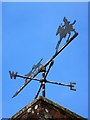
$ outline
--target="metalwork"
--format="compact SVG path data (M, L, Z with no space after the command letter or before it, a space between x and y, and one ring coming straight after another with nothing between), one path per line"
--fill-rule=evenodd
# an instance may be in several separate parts
M29 73L27 74L24 75L28 77L33 77L33 76L42 66L41 62L43 59L43 58L35 65L33 65L33 66ZM26 83L28 79L26 79L25 81Z
M45 84L48 83L59 85L64 86L70 87L70 90L76 91L76 88L75 90L74 85L76 85L76 83L75 82L71 82L68 84L66 84L58 82L50 81L46 79L47 75L48 75L51 68L54 64L54 60L58 54L62 52L64 49L65 48L67 47L72 40L78 36L78 34L75 30L74 28L73 30L73 25L75 24L76 20L71 24L70 25L70 21L68 21L64 16L63 23L64 21L64 25L60 26L59 27L57 31L56 35L60 34L60 39L57 44L56 47L56 51L52 57L43 65L41 63L43 59L41 59L35 66L34 64L30 72L29 73L24 75L25 76L19 75L16 71L16 73L9 71L10 76L11 80L12 78L16 79L18 77L25 79L25 82L23 86L17 91L16 92L13 96L12 98L16 96L22 91L25 86L33 80L40 82L40 86L37 93L35 97L35 99L37 98L42 88L42 96L46 97L45 96ZM67 34L69 34L68 39L64 45L59 49L59 46L62 39L66 37ZM39 73L42 73L42 77L41 79L35 78ZM75 32L73 33L75 34L71 37L70 38L71 34L71 31ZM62 33L61 31L62 28ZM48 70L47 68L48 65Z
M56 33L56 37L59 33L60 37L60 39L57 44L56 47L56 52L57 52L60 44L63 38L64 38L68 35L66 34L69 34L68 38L66 42L68 41L71 35L72 30L75 34L76 32L74 28L73 30L73 26L76 22L76 20L72 23L70 25L70 21L67 20L65 16L63 19L64 24L63 26L61 22L61 24L58 28Z

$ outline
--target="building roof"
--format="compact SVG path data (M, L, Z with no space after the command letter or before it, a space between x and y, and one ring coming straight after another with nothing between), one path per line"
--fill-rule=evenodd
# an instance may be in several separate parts
M10 118L10 120L35 120L33 119L38 120L50 120L48 119L52 120L50 119L57 120L55 119L60 120L84 120L86 119L77 114L57 104L48 99L41 96L37 98L32 102L26 106Z

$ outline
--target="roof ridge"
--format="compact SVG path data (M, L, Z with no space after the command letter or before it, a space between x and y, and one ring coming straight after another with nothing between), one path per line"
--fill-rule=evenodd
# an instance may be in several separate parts
M27 105L14 115L10 118L16 118L22 114L24 112L30 108L33 108L33 104L34 105L38 103L36 102L43 101L55 107L60 110L64 111L68 114L73 117L74 116L78 118L82 118L84 120L86 119L81 116L77 114L62 106L46 98L42 96L40 96L38 97L32 101L32 102Z

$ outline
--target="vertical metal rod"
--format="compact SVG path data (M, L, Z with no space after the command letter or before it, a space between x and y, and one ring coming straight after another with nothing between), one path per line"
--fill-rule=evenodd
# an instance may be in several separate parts
M36 99L38 96L42 87L42 82L40 86L40 87L34 99Z
M45 97L45 72L42 72L42 96Z
M45 97L45 82L43 82L42 85L42 96Z

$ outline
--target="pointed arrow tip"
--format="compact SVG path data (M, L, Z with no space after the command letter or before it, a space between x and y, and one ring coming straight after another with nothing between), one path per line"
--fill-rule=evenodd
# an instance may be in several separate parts
M15 94L11 97L13 98L17 95Z
M11 97L14 98L14 96Z

